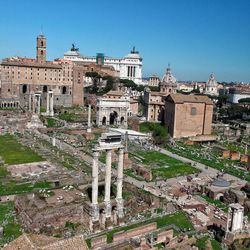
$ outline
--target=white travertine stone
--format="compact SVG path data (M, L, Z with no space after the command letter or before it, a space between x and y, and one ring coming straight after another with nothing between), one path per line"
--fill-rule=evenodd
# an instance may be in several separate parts
M123 180L123 162L124 152L123 148L120 148L118 152L118 162L117 179L117 194L116 198L117 204L118 217L121 218L124 216L123 209L123 200L122 196Z
M105 183L105 198L104 200L106 208L105 210L106 214L106 217L110 217L111 215L111 206L110 202L111 184L111 164L112 158L111 160L112 154L112 150L110 149L107 150L106 159L106 166Z
M88 128L87 126L87 132L90 133L91 133L91 106L89 103L88 108L88 126L87 124Z
M96 150L94 153L92 169L92 219L95 221L99 220L99 215L98 198L98 158L99 154Z

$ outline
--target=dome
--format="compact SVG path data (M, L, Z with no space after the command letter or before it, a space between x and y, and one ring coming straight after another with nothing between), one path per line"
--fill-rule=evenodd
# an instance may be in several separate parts
M140 59L140 55L138 54L133 53L135 54L131 53L129 53L129 54L124 57L127 58L131 58L136 59Z
M139 56L139 51L136 51L134 46L132 50L127 56L126 54L125 58L140 59L141 59L140 54Z
M172 75L171 70L171 68L169 67L166 69L166 73L164 75L162 79L162 83L176 83L176 78Z
M215 75L212 73L209 78L206 84L207 86L216 87L217 86L217 82L215 78Z
M223 179L219 178L218 178L216 179L212 182L213 187L214 186L221 187L229 187L230 185L231 184L227 181Z
M78 51L74 51L71 50L67 51L65 54L64 52L64 56L80 56L80 53Z

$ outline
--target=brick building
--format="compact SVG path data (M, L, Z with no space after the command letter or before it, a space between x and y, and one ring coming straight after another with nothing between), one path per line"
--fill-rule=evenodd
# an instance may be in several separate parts
M172 93L176 93L177 87L177 83L176 78L172 75L170 67L166 68L166 72L163 77L161 82L159 83L160 91L158 92L147 89L144 94L145 110L144 112L146 117L147 121L162 122L164 121L164 115L165 105L164 100L168 95Z
M165 98L165 123L171 137L176 138L188 137L192 136L205 135L210 135L212 126L213 104L211 100L206 96L191 95L175 94L171 94Z
M83 97L84 91L83 91L85 79L85 73L89 71L95 71L102 75L115 75L115 71L112 67L96 65L95 63L86 65L81 63L78 63L63 59L57 59L53 61L46 61L46 37L42 34L37 37L36 58L16 57L12 57L3 59L0 65L0 100L14 101L12 100L18 101L18 102L22 108L28 107L29 94L33 92L41 92L41 105L45 107L47 100L47 92L52 89L54 93L54 106L62 106L83 105Z

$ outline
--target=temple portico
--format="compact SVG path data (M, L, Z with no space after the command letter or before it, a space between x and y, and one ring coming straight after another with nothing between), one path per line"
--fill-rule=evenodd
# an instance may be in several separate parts
M112 217L111 191L112 165L112 150L118 150L118 156L117 183L117 190L116 197L117 209L118 223L122 225L124 215L123 206L122 187L123 189L123 155L124 151L123 146L121 142L121 135L112 133L104 133L101 138L99 142L99 146L94 149L93 157L92 172L92 202L91 207L92 211L91 215L92 219L92 230L95 231L98 229L100 222L99 208L98 201L98 159L99 153L105 151L106 153L105 176L105 193L104 200L105 210L104 208L105 215L104 222L106 228L110 228L113 222L117 220Z

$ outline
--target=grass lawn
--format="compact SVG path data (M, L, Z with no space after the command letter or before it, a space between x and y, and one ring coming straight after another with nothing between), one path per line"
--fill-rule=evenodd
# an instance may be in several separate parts
M4 177L10 174L7 170L6 167L2 166L0 166L0 177Z
M161 217L153 218L143 222L137 223L131 225L118 228L113 230L106 233L107 235L107 242L110 243L111 243L113 238L113 234L122 231L127 231L131 229L133 229L140 226L155 222L157 223L157 228L161 228L169 225L173 225L173 224L181 229L192 230L194 229L192 224L185 214L186 213L181 212L177 212L177 213L170 215L166 215ZM88 239L87 244L91 243L90 242Z
M29 148L24 146L17 141L14 136L8 134L6 135L1 135L0 138L0 155L5 162L5 163L10 164L20 164L27 163L36 162L44 160L44 159L33 151L33 150Z
M51 128L52 127L58 127L58 124L56 120L52 118L47 118L47 127Z
M219 200L214 200L205 195L200 196L207 201L207 202L212 204L219 208L225 212L228 212L228 205L225 204Z
M250 173L246 171L240 170L231 165L234 162L228 159L220 159L219 155L214 152L213 151L209 153L212 158L211 160L203 158L201 154L204 149L204 148L201 147L197 145L184 145L183 143L179 142L177 143L180 148L175 148L171 146L165 146L165 148L173 153L177 154L186 158L199 162L208 166L219 170L223 170L227 173L242 179L247 179L245 180L250 181ZM238 162L234 161L235 165L236 164ZM196 155L200 153L200 156Z
M22 193L30 192L37 188L45 189L52 188L51 184L47 182L36 182L35 184L29 183L24 183L18 184L12 181L11 181L7 183L0 183L0 196L3 195L8 195Z
M206 248L207 242L209 238L209 236L205 236L203 237L202 237L196 240L195 246L199 248L197 249L204 250Z
M21 230L19 225L14 222L13 212L14 210L14 202L2 202L4 203L0 203L0 225L3 225L4 231L4 235L1 239L0 237L0 248L4 246L3 245L13 240L22 234Z
M201 171L191 166L180 161L163 154L156 151L139 151L135 153L137 157L138 155L142 160L143 164L151 166L153 177L154 180L156 177L171 178L173 177L187 175L200 172Z
M213 239L211 241L212 249L215 250L222 250L222 248L219 242Z

